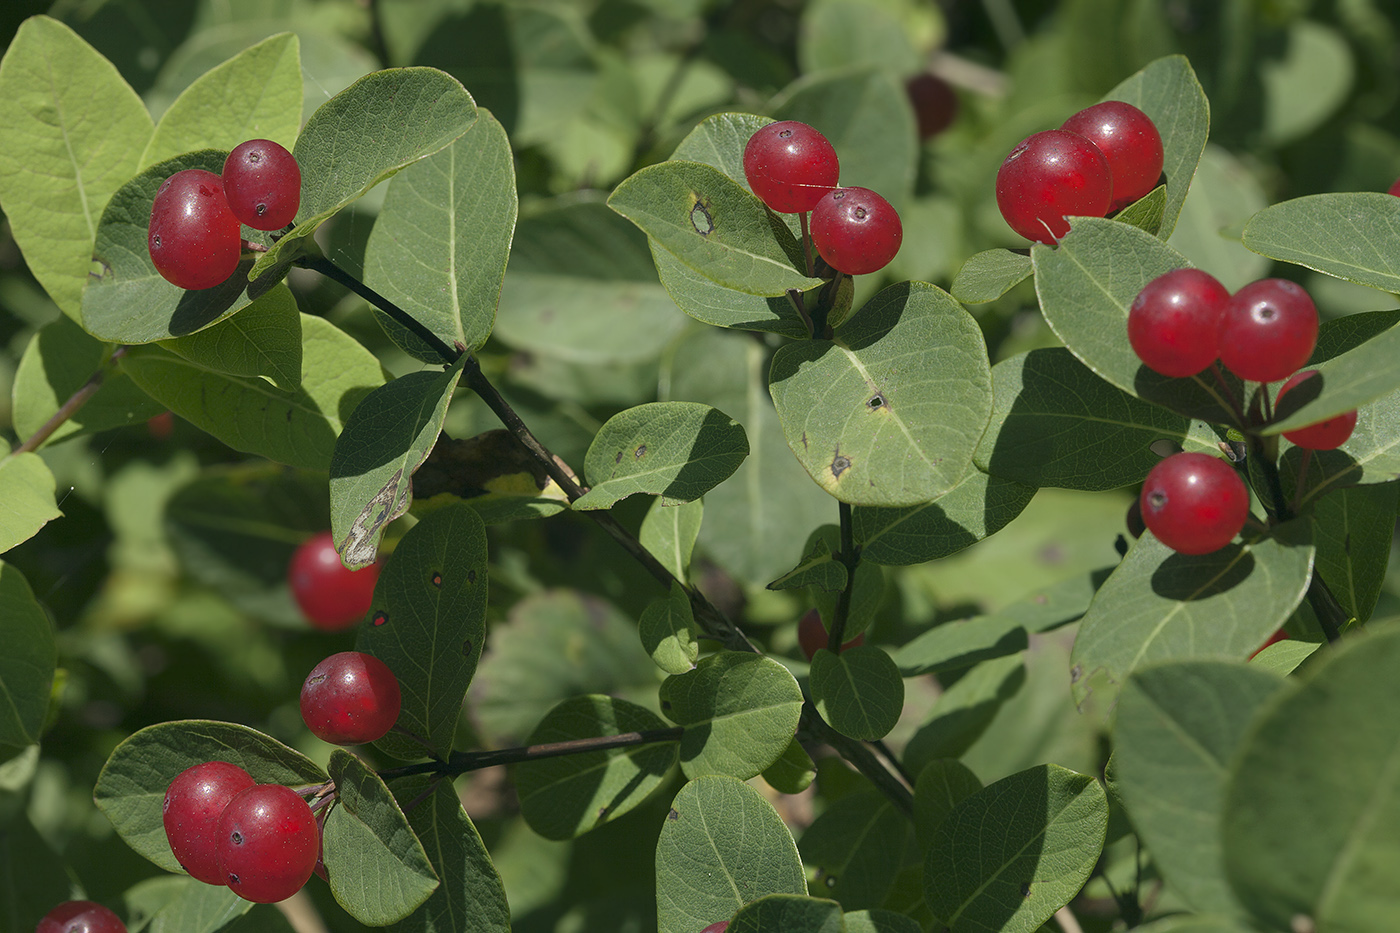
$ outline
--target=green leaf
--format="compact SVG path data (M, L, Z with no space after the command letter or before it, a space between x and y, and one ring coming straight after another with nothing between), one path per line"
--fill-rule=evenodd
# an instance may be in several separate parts
M967 259L959 270L952 283L951 294L959 301L966 304L975 304L989 302L998 299L1032 274L1032 261L1029 255L1000 248L980 252Z
M639 533L639 541L679 581L686 581L692 554L702 523L704 509L703 500L699 499L677 505L667 505L659 498L652 502L642 523Z
M736 778L706 774L688 782L675 797L656 846L656 896L659 933L693 933L714 922L731 918L741 906L771 894L806 895L807 888L798 851L790 833L773 807L756 790ZM782 926L767 929L789 929Z
M258 783L277 783L295 786L321 784L329 778L325 771L304 755L266 735L239 724L198 720L187 720L151 725L134 733L115 748L102 768L94 790L94 801L131 849L172 873L182 871L169 846L164 829L162 811L165 794L171 781L190 766L210 761L225 761L245 769Z
M780 793L789 794L800 793L810 786L816 776L816 767L811 757L795 736L780 758L762 772L762 777L769 785Z
M1322 646L1316 642L1307 642L1289 638L1265 647L1250 659L1250 665L1282 676L1291 674Z
M107 361L114 348L91 337L69 318L60 317L42 328L29 343L17 367L13 389L13 423L16 434L24 439L33 436ZM103 370L101 383L97 391L52 434L46 445L69 437L140 423L166 410L135 386L125 374L114 368Z
M255 906L252 902L242 899L225 886L209 885L189 877L164 875L151 878L132 887L125 895L131 929L143 929L149 933L211 933L226 929L237 929L239 919L248 914Z
M788 445L814 481L834 497L854 505L909 506L937 498L953 488L964 476L992 405L990 371L979 326L949 295L932 285L909 282L887 287L837 329L833 340L812 340L786 345L774 356L769 385Z
M362 197L368 190L404 168L443 149L469 130L477 119L477 108L468 91L453 77L434 68L414 67L379 70L363 77L318 108L308 120L292 151L302 171L302 195L295 228L258 259L249 276L255 278L277 263L288 247L309 236L336 212Z
M451 347L457 346L474 353L492 332L518 209L513 161L505 131L491 113L482 111L472 127L447 147L400 172L390 183L365 249L364 282L403 309ZM393 340L419 359L441 364L438 354L377 309L376 315Z
M122 359L121 368L144 391L183 418L232 447L293 466L323 470L330 464L335 441L347 416L373 388L382 384L384 377L379 361L354 339L323 319L303 314L300 388L294 391L281 391L260 377L229 377L157 347L134 348Z
M1172 233L1209 135L1210 112L1209 103L1188 59L1182 55L1172 55L1158 59L1119 84L1105 96L1104 100L1121 100L1139 108L1151 118L1163 140L1166 195L1160 226L1154 233L1165 240Z
M680 142L672 154L671 159L699 162L716 168L732 180L748 189L747 177L743 165L743 155L750 137L759 129L775 121L771 117L739 112L726 112L711 115L702 120Z
M1115 215L1116 221L1137 227L1156 236L1160 229L1166 201L1166 186L1159 186Z
M231 150L249 139L270 139L290 150L300 129L302 112L302 74L299 38L293 33L279 33L254 45L207 72L187 87L163 114L142 156L141 165L145 167L184 153L202 149Z
M1400 661L1400 632L1391 629L1356 639L1335 650L1297 689L1284 691L1259 712L1240 752L1233 760L1225 795L1222 827L1226 872L1235 893L1254 917L1267 926L1287 929L1296 915L1311 918L1319 930L1379 930L1387 927L1400 909L1400 893L1392 881L1400 867L1393 841L1400 832L1400 801L1395 776L1400 754L1400 719L1379 713L1400 704L1400 681L1393 675Z
M191 292L169 283L156 269L149 254L148 231L154 197L167 178L181 170L200 169L220 174L227 154L224 150L203 149L173 157L149 167L115 191L102 213L90 257L93 271L82 297L82 326L104 342L144 344L193 333L222 321L278 285L288 266L263 265L258 271L267 273L251 283L247 277L251 260L245 255L234 274L220 285ZM269 234L244 227L243 238L265 245L271 241Z
M839 903L846 910L862 909L883 904L901 866L911 827L906 815L895 807L887 797L877 791L862 791L833 801L804 831L798 844L804 863L817 869L812 886Z
M882 69L847 69L809 74L789 87L771 103L775 118L802 121L820 130L831 142L840 160L840 181L843 186L861 186L878 192L900 210L912 193L918 157L917 128L901 77Z
M328 768L336 787L338 801L325 819L323 839L324 859L329 884L337 902L356 920L370 926L385 926L403 919L417 909L439 885L439 880L421 844L385 783L360 760L341 748L333 750Z
M1254 215L1244 228L1243 242L1249 249L1274 259L1297 264L1346 280L1392 292L1400 292L1400 259L1392 247L1395 227L1400 221L1400 199L1381 192L1347 192L1310 195L1275 204Z
M791 568L802 557L804 544L812 528L830 519L832 500L809 480L788 449L765 385L770 353L751 338L715 329L707 329L687 340L685 352L676 355L669 370L670 398L701 401L729 414L744 426L751 452L732 477L705 495L706 520L700 531L697 546L735 578L753 586L763 586Z
M1238 914L1241 910L1226 881L1220 833L1227 770L1258 708L1285 685L1282 677L1243 664L1214 661L1183 661L1151 666L1135 672L1125 685L1117 709L1114 733L1114 763L1117 785L1136 829L1168 883L1191 907L1204 912Z
M58 655L53 626L22 573L12 566L0 560L0 624L5 650L0 655L0 746L25 746L39 742L45 723Z
M1171 440L1184 449L1207 453L1217 451L1213 436L1193 431L1191 420L1144 401L1105 382L1064 348L1045 348L1018 355L997 364L992 370L995 401L990 424L974 455L979 469L1034 487L1047 486L1100 491L1137 483L1162 459L1151 447L1157 440Z
M598 199L570 196L531 211L517 226L494 335L512 347L564 361L592 365L653 360L686 324L657 278L646 236Z
M164 529L184 571L201 584L211 587L247 614L297 628L305 623L303 613L293 600L287 580L287 569L297 547L313 534L324 530L328 523L328 497L324 473L292 470L262 460L208 468L172 494L163 511Z
M678 581L672 585L669 595L651 602L642 613L638 623L639 634L644 647L658 667L669 674L682 674L694 668L699 654L698 634L689 598Z
M302 339L300 319L296 301L289 288L279 283L234 316L225 318L213 326L189 335L162 341L161 346L187 360L212 372L239 377L264 377L279 389L293 393L300 385L302 365Z
M464 696L477 668L486 634L487 548L484 524L469 506L455 505L431 513L405 534L380 570L368 623L358 629L356 648L380 658L395 672L404 698L397 725L423 741L435 756L445 759L450 752ZM394 731L375 744L383 751L407 760L422 757L424 745Z
M0 202L27 266L64 313L79 320L84 285L88 279L99 216L111 195L138 170L141 153L154 128L144 105L111 63L66 26L44 15L25 19L0 62L0 124L6 128L0 147Z
M5 552L34 536L48 522L63 515L55 501L56 482L46 463L37 453L22 452L0 458L0 535L0 554Z
M582 751L557 757L528 760L515 765L512 771L520 801L521 814L532 829L546 839L563 840L575 838L621 816L643 803L667 778L677 760L675 741L655 741L645 744L602 751ZM665 723L652 712L627 701L598 695L572 697L550 710L528 738L528 746L665 729Z
M604 424L590 446L585 461L585 473L593 488L573 503L575 509L605 509L631 494L643 493L661 496L663 504L693 501L732 475L750 451L742 425L716 409L695 402L657 402L640 405L615 415Z
M1365 422L1358 418L1357 429L1344 447L1364 467L1378 452L1390 453L1395 432L1389 429L1400 399L1392 397L1400 387L1400 378L1388 364L1400 350L1400 324L1393 323L1361 342L1310 367L1319 374L1288 394L1273 423L1260 429L1263 434L1274 434L1300 427L1352 410L1370 408ZM1372 312L1363 316L1374 319L1376 324L1394 319L1394 312ZM1370 434L1384 434L1373 438Z
M346 420L330 461L331 514L333 534L347 566L356 569L374 562L384 526L407 511L412 499L411 476L427 458L437 441L461 373L470 357L466 353L444 371L426 370L406 374L367 394Z
M954 933L977 930L1033 933L1081 890L1099 858L1107 828L1108 808L1105 792L1095 779L1051 764L1017 772L962 800L939 826L925 858L925 897L932 912Z
M845 933L919 933L922 929L918 921L911 917L891 910L870 910L847 913L844 917Z
M719 285L747 294L771 297L784 296L789 289L804 291L822 284L799 271L803 266L801 246L785 223L740 185L710 165L682 160L672 160L644 168L620 183L608 199L608 206L637 225L655 242L687 266Z
M1214 658L1244 660L1287 620L1305 594L1314 557L1310 521L1304 519L1277 526L1265 537L1198 556L1176 554L1145 532L1099 591L1081 623L1072 654L1071 682L1075 701L1083 708L1092 695L1094 707L1107 710L1127 676L1136 668L1155 661Z
M828 536L819 535L815 532L809 540L808 550L798 565L769 584L767 588L775 590L802 588L810 588L830 593L838 593L846 588L849 573L845 564L835 558Z
M719 327L774 333L792 338L805 339L810 335L810 327L801 317L792 299L786 295L771 297L745 294L717 283L691 268L663 247L653 242L651 252L657 272L670 300L693 319ZM814 302L819 286L802 293L804 302Z
M842 651L839 655L824 648L818 649L811 666L809 686L818 712L837 731L850 737L870 741L881 738L894 727L903 708L904 684L894 660L881 648L870 645L860 645Z
M960 757L985 731L1005 702L1012 698L1026 682L1026 670L1020 655L1013 655L977 664L940 694L928 716L908 742L904 754L906 766L917 772L935 759Z
M389 927L390 933L510 933L510 909L503 884L475 826L463 810L461 801L451 782L420 777L396 782L396 794L401 802L418 801L408 812L409 825L423 845L441 882L426 902L413 915Z
M890 566L905 566L947 557L997 532L1023 511L1034 495L1035 488L973 469L947 493L929 502L904 508L855 507L852 512L854 534L863 560Z
M1211 274L1232 292L1269 274L1270 261L1246 248L1239 240L1239 232L1250 217L1267 206L1268 201L1261 180L1247 161L1218 146L1208 145L1202 156L1175 229L1168 241L1191 264Z
M780 930L784 933L846 933L841 907L832 901L803 896L776 894L767 896L742 908L734 917L727 928L735 933L762 933L773 930Z
M921 850L931 845L937 828L961 801L982 789L982 783L971 770L956 759L943 758L930 761L919 771L914 794L914 827Z
M901 674L906 677L963 669L989 659L1019 653L1028 647L1028 635L1017 618L991 614L937 624L900 647L895 653L894 660Z
M519 600L510 608L506 623L492 627L491 650L484 659L470 694L475 723L501 744L519 744L556 703L579 694L607 694L656 707L658 671L640 644L635 621L601 598L565 589L538 593Z
M746 780L760 773L781 756L795 733L803 701L801 689L786 668L772 659L745 652L722 651L701 660L694 671L669 677L662 685L659 693L663 714L686 729L680 744L680 764L686 776L692 780L701 775L722 774Z
M1400 484L1390 483L1337 489L1314 503L1314 540L1317 550L1315 571L1322 576L1346 613L1363 623L1369 618L1379 598L1388 567L1397 510L1400 506Z
M945 37L940 11L911 4L879 4L856 0L825 0L804 8L798 39L798 60L804 73L855 67L882 68L897 74L912 74L925 64L919 47L925 42Z
M1217 423L1233 421L1227 400L1209 371L1187 378L1168 378L1144 367L1126 338L1128 310L1141 288L1168 271L1188 265L1182 256L1156 238L1136 228L1101 218L1075 218L1070 231L1054 249L1038 244L1032 248L1037 292L1045 319L1071 352L1096 374L1123 391L1186 415ZM1241 396L1239 380L1229 377L1237 398Z

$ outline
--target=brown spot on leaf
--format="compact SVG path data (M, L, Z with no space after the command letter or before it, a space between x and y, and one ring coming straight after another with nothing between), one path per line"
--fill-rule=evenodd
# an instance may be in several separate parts
M1071 683L1077 683L1083 676L1083 670L1082 665L1077 664L1072 667L1070 672L1071 678Z
M830 468L833 478L839 480L842 474L852 466L852 461L847 457L838 453L831 462Z
M884 397L877 393L870 398L866 403L868 408L875 410L883 408L886 403Z
M690 211L690 222L697 233L704 237L708 237L715 229L710 202L696 195L696 199Z
M634 459L640 460L647 454L647 446L643 444L637 447L634 451Z
M463 651L463 655L469 657L472 653L474 645L470 639L464 640L462 649Z
M1031 892L1031 887L1029 883L1023 882L1020 887L1020 892L1023 897L1029 897Z
M472 570L467 573L467 579L469 584L473 584L477 581L477 576L476 571Z
M680 819L680 813L675 809L673 808L669 811L667 819L670 821L676 821Z

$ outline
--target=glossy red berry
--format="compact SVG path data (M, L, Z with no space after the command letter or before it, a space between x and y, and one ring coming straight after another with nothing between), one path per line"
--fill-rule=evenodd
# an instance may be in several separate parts
M872 273L886 266L898 252L902 241L902 225L898 213L883 197L868 189L857 187L836 188L822 197L812 209L810 228L811 239L823 260L839 271L851 275Z
M1201 372L1217 358L1220 335L1230 297L1228 290L1212 276L1200 269L1175 269L1149 282L1139 293L1130 307L1127 326L1129 341L1143 364L1155 372L1172 377L1186 377Z
M798 630L799 645L808 661L812 660L818 649L826 648L829 642L829 634L817 609L811 609L804 614L799 621ZM865 636L863 632L842 645L842 651L864 644Z
M218 823L226 806L240 792L255 785L254 779L243 769L227 762L213 761L192 766L179 774L168 787L163 803L163 822L168 841L177 860L191 876L206 883L221 885L226 883L218 867L215 849Z
M754 194L775 212L798 213L808 211L829 191L837 185L839 177L839 163L834 149L825 136L809 125L796 121L780 121L761 128L750 137L743 155L745 176Z
M76 900L62 903L55 907L39 921L35 933L127 933L127 927L115 913L103 905L87 900Z
M1314 450L1330 450L1338 448L1349 439L1355 428L1358 418L1358 410L1352 410L1316 423L1290 431L1283 432L1283 436L1296 446ZM1275 402L1275 409L1281 404L1286 393L1304 381L1318 374L1316 370L1306 370L1293 375L1280 387Z
M1213 552L1230 543L1243 527L1249 513L1249 494L1243 481L1235 470L1223 460L1203 453L1183 452L1165 458L1150 471L1144 483L1140 499L1144 523L1158 540L1179 553L1191 555Z
M906 81L906 91L915 113L920 140L926 140L946 130L952 123L958 113L958 99L955 91L947 81L931 73L921 72Z
M1112 183L1108 161L1096 145L1080 135L1063 130L1050 130L1035 134L1019 143L1008 155L997 173L996 198L1002 214L1012 229L1026 238L1047 244L1054 244L1070 230L1066 216L1105 216L1111 203Z
M1281 279L1264 279L1249 284L1235 293L1227 306L1225 323L1221 333L1219 353L1221 363L1242 379L1260 382L1279 381L1301 368L1312 354L1319 330L1318 312L1308 293L1296 283Z
M304 682L300 696L300 708L304 721L313 734L332 744L349 745L375 741L387 733L397 720L401 706L401 691L397 680L390 668L379 658L361 652L347 651L331 655L316 665Z
M231 210L244 224L259 230L281 230L293 221L299 207L301 188L301 172L294 156L278 143L263 138L244 142L231 151L225 162L222 176L225 193Z
M1161 137L1151 118L1135 106L1121 101L1105 101L1078 112L1065 121L1061 129L1076 133L1090 140L1102 151L1109 165L1112 181L1112 203L1109 210L1117 210L1137 200L1155 188L1162 173L1164 161L1164 151Z
M379 562L356 571L345 567L335 547L331 532L318 533L303 543L294 554L289 566L288 577L290 590L311 625L325 631L340 631L352 626L362 618L370 607L380 568Z
M229 207L219 175L200 169L188 169L175 173L162 183L153 201L148 233L148 249L152 262L163 277L178 287L190 290L211 288L225 282L236 270L242 250L241 225Z
M276 784L258 784L241 792L233 798L223 812L217 828L216 851L221 877L235 893L247 900L264 903L283 900L300 890L310 877L319 854L320 836L315 817L306 801L290 788Z

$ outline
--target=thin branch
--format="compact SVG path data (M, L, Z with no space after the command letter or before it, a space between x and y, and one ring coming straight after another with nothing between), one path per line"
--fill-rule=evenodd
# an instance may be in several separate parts
M852 512L851 506L844 502L838 502L840 526L840 551L834 556L847 569L846 582L838 598L835 616L829 629L828 650L839 654L843 642L855 580L856 572L860 560L859 551L854 542Z
M432 761L383 770L378 775L385 780L421 774L455 776L490 767L591 752L679 741L684 733L684 726L630 732L614 735L571 740L560 742L482 751L453 753L446 762Z
M915 787L916 781L892 749L881 738L871 742L872 747L883 756L898 773L903 780L911 788Z
M868 779L902 812L912 821L914 813L913 797L910 791L893 773L883 766L873 752L863 743L838 732L823 720L811 702L804 703L803 725L815 738L834 749Z
M338 266L326 257L319 255L307 255L298 260L298 264L320 273L349 289L383 312L431 348L440 358L444 365L454 364L464 351L450 347L424 324L386 297L371 288L358 278Z
M35 452L65 423L75 415L99 390L107 375L115 368L115 364L127 351L126 346L118 346L108 358L68 400L32 435L16 447L11 453Z

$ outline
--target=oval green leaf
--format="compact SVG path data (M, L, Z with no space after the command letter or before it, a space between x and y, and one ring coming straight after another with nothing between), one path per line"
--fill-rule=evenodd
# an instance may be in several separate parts
M992 406L990 369L979 325L945 292L925 283L908 282L887 287L838 328L833 340L812 340L786 345L774 356L769 386L788 445L816 483L837 499L856 505L909 506L935 499L952 489L966 473Z
M989 302L998 299L1033 273L1032 260L1028 254L999 248L980 252L967 259L954 278L950 291L954 298L966 304L973 304Z
M973 469L947 493L929 502L904 508L854 507L852 516L855 541L861 548L862 560L889 566L905 566L947 557L997 532L1022 512L1034 496L1035 488Z
M919 773L916 781L914 799L914 828L921 848L926 848L932 843L936 829L962 800L981 790L984 786L971 770L956 759L940 758L928 762Z
M839 732L853 738L872 741L886 735L895 725L903 709L904 684L894 660L881 648L871 645L858 645L836 654L824 648L819 649L813 659L810 674L810 689L817 709L823 719Z
M911 827L907 816L882 794L875 791L861 791L832 801L803 832L798 845L804 863L816 869L812 887L838 902L844 910L857 910L881 905L892 888L904 856Z
M834 902L805 896L774 894L747 905L737 913L727 929L739 933L763 933L780 930L784 933L846 933L841 908Z
M938 827L925 858L925 895L929 908L952 933L993 930L1009 933L1032 933L1080 892L1100 856L1107 828L1108 806L1104 790L1093 778L1053 765L1042 765L1009 776L962 800Z
M689 598L680 583L675 582L667 596L652 602L643 611L637 625L643 647L662 670L669 674L682 674L694 668L699 653L698 632Z
M265 377L276 387L292 393L300 386L302 363L302 337L300 319L296 300L285 284L278 283L272 290L262 295L238 313L196 333L161 341L162 347L211 372L240 377Z
M1400 199L1381 192L1346 192L1310 195L1275 204L1254 215L1244 227L1243 242L1251 250L1274 259L1304 266L1339 278L1391 292L1400 292L1400 256L1393 247L1395 226L1400 223Z
M0 554L33 537L48 521L63 516L56 503L56 481L48 466L37 453L23 452L0 458L0 515Z
M4 652L0 654L0 746L22 747L38 742L45 723L58 656L53 626L22 573L13 566L0 561L0 619L4 620Z
M771 894L806 895L807 888L798 850L788 829L772 806L755 789L735 778L708 774L688 782L674 798L656 847L656 895L659 933L693 933L716 921L729 919L745 904Z

